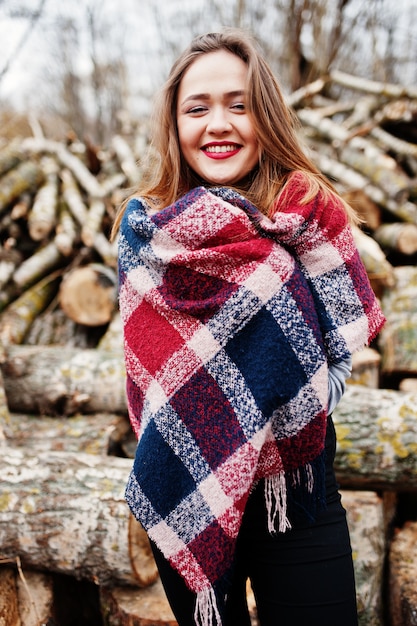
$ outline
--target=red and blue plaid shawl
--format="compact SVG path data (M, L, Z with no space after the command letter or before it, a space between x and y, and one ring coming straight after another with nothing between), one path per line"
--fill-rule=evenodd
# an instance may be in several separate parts
M242 196L227 188L206 189L200 186L160 212L152 213L144 201L133 199L128 203L121 225L119 244L120 308L123 319L129 414L139 443L126 491L127 503L155 543L197 596L195 623L208 625L222 622L218 611L232 566L235 544L249 492L263 478L271 532L287 530L292 524L288 491L303 492L312 514L323 499L323 453L327 414L328 362L341 360L369 342L384 321L360 260L343 209L332 200L325 210L317 198L303 206L294 192L288 205L278 207L273 219L266 218Z

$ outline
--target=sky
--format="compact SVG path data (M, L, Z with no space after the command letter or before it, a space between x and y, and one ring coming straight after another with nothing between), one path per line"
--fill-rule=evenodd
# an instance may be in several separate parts
M84 15L83 3L54 0L0 0L0 39L2 43L2 55L0 61L0 101L12 103L14 107L24 108L37 101L47 78L46 74L54 61L47 49L55 42L56 32L54 25L57 15L67 11L68 16L80 15ZM194 27L198 33L206 29L206 0L119 0L89 0L90 2L99 1L106 12L114 12L111 33L114 45L121 45L139 90L148 93L157 87L165 76L171 62L169 49L164 56L160 50L153 6L158 7L160 21L174 29L179 21L179 12L191 13L191 7L195 18ZM28 19L7 18L11 6L15 11L17 7L37 7L42 1L44 5L44 17L38 22L32 32L27 33ZM415 17L417 21L417 0L384 0L393 3L397 15L408 17L410 7L415 7ZM78 69L89 71L89 66L85 56L80 55L77 61ZM2 79L1 74L8 62L12 63L9 70ZM224 0L223 5L224 12L231 3ZM404 33L409 31L408 25L404 23ZM24 36L24 46L18 48ZM360 3L364 0L352 0Z
M64 3L59 0L44 0L44 17L38 21L34 29L27 34L28 19L7 18L5 6L37 7L42 0L3 0L0 4L0 39L3 53L0 62L0 101L12 101L14 106L25 105L31 98L43 81L42 73L47 63L48 47L54 38L54 22L57 16L65 14L72 17L79 15L80 23L84 14L81 3L73 2ZM123 47L133 66L137 64L140 69L139 81L150 86L163 66L155 30L155 14L152 9L152 5L157 5L161 20L174 24L179 5L185 12L190 5L194 11L204 11L205 0L159 0L153 3L148 0L118 0L116 10L114 0L101 0L101 5L108 14L114 13L113 31L115 37L123 38ZM77 66L82 69L85 59L80 55ZM1 78L4 68L10 60L10 70ZM22 38L25 44L19 49ZM154 66L155 62L159 67L157 72Z

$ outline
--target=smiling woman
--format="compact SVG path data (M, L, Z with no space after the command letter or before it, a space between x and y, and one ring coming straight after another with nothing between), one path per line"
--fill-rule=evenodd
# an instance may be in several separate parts
M187 164L202 180L210 184L231 185L236 184L251 172L258 162L259 156L259 146L250 115L247 109L247 65L235 55L225 50L221 50L199 57L185 73L178 91L177 121L180 149Z
M336 441L331 412L343 394L353 352L369 343L385 321L357 252L349 222L352 212L307 157L299 144L294 116L285 104L279 85L254 42L244 33L234 30L196 37L173 66L156 110L152 150L158 159L147 161L147 173L135 195L122 206L114 225L114 235L119 229L119 302L124 331L129 416L139 442L125 494L130 509L147 531L166 593L179 626L251 626L246 597L247 579L251 581L261 626L357 626L355 589L349 533L333 468Z

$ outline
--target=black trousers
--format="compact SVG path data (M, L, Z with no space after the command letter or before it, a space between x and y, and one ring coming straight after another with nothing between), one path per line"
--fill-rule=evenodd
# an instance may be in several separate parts
M273 536L268 532L262 482L249 497L238 538L233 583L226 602L224 626L251 626L246 601L246 581L250 579L256 602L260 626L358 626L352 555L345 511L341 503L333 468L336 440L333 422L329 417L326 440L326 481L327 509L320 513L314 525L307 524ZM195 596L186 586L182 578L170 566L155 545L151 544L164 589L179 626L196 626L193 617Z

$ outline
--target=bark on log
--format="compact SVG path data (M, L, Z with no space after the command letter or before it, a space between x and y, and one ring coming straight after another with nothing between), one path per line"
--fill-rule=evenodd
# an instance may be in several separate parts
M363 91L367 93L379 95L390 98L400 98L405 96L415 100L417 97L417 87L413 86L408 87L399 85L376 81L371 80L356 76L350 75L338 70L332 70L330 73L331 80L343 86L356 90Z
M129 540L129 525L130 513L124 498L124 491L128 475L131 469L131 460L113 457L80 453L48 452L33 453L20 449L3 446L0 457L0 471L2 478L0 486L0 544L3 557L14 559L18 555L24 568L68 574L78 579L88 579L100 584L123 584L132 585L149 584L155 580L157 572L154 562L149 557L149 550L143 530L138 523L135 527L139 536L134 542L134 551L132 555Z
M5 390L3 376L0 368L0 444L5 438L5 434L4 430L5 424L9 423L10 415L10 411L9 413L7 398ZM0 353L0 363L3 357Z
M24 155L20 148L20 143L18 140L14 140L7 146L0 150L0 176L2 176L9 171L17 166L23 159Z
M346 509L352 547L356 586L359 623L368 626L379 626L383 623L382 604L383 579L385 562L386 540L384 524L384 510L383 501L375 492L341 491L342 502Z
M336 473L341 486L357 489L375 489L417 492L417 395L386 389L372 389L355 385L348 385L344 396L333 414L338 442L335 463Z
M105 626L179 626L167 601L160 579L158 578L156 582L151 586L140 590L127 588L102 586L100 589L100 598L101 610Z
M115 309L117 297L117 276L112 269L102 264L97 263L73 269L65 274L61 283L59 293L59 300L61 307L69 317L77 323L89 326L100 326L109 322Z
M13 282L20 288L25 288L44 278L46 274L58 268L62 263L64 258L56 245L55 241L52 241L41 247L33 254L20 264L13 276Z
M124 138L119 135L115 135L112 140L112 146L115 151L122 170L129 182L129 185L136 186L139 182L139 175L140 171L137 165L136 160L131 149L131 148Z
M55 310L50 307L44 312L37 316L33 322L23 342L27 345L59 345L68 347L87 348L96 347L91 338L90 328L79 325L68 317L64 311L58 306Z
M70 152L62 143L44 139L27 138L23 143L23 148L29 152L35 154L49 153L55 155L60 162L62 166L69 169L83 188L93 197L99 198L103 196L103 191L100 184L96 178L79 158Z
M411 255L417 252L417 225L408 223L393 223L389 224L382 224L374 233L374 237L381 247L387 249L394 250L406 255Z
M352 373L348 381L351 384L356 384L375 389L379 387L379 370L381 358L380 354L375 350L367 347L360 351L356 352L352 355Z
M361 189L355 189L342 193L343 197L352 207L370 229L374 232L382 223L382 212L380 207L368 197L368 195Z
M392 626L416 626L417 622L417 589L416 585L417 575L417 552L416 548L417 532L417 522L409 522L402 529L398 530L391 543L389 555L389 595L390 617Z
M75 222L65 202L62 199L59 209L59 220L56 229L56 234L54 240L59 251L65 256L69 256L73 252L77 235L77 230Z
M353 225L352 230L356 245L369 277L369 278L383 286L393 287L394 283L394 270L392 265L388 262L384 253L377 242L357 227Z
M58 167L54 159L46 158L41 162L45 177L45 183L38 189L28 217L28 227L31 238L35 241L40 241L46 238L54 228L56 223L56 216L58 197Z
M116 310L108 327L105 333L99 342L97 346L98 349L117 353L118 352L122 354L124 345L123 340L123 331L122 322L119 310Z
M1 179L0 196L0 213L14 200L20 195L26 191L33 191L40 185L43 180L43 173L40 167L36 162L26 161L20 164L14 169L10 171Z
M387 132L383 129L377 126L375 126L371 131L371 136L375 139L382 145L399 155L412 156L410 157L417 158L417 148L416 144L411 143L402 139L395 137L391 134Z
M27 290L19 297L15 300L1 313L0 320L0 344L7 345L11 343L17 344L22 342L35 318L47 307L56 293L58 277L54 274L45 278Z
M86 217L86 220L82 226L81 231L81 238L84 244L89 247L93 246L97 235L101 230L103 217L106 210L105 202L99 198L91 201Z
M110 443L114 440L113 431L120 431L119 421L125 424L125 418L113 414L101 413L87 416L81 414L71 417L52 417L15 413L11 412L6 418L0 420L0 426L2 426L6 445L15 448L23 448L34 453L51 451L58 452L83 452L83 453L104 455L108 454Z
M49 415L72 415L81 411L86 414L91 413L109 412L126 414L127 409L125 385L126 377L123 357L119 354L108 353L94 349L67 348L59 346L16 346L10 345L5 360L1 366L4 379L4 385L10 411L24 413L38 412Z
M400 266L394 268L395 286L385 291L381 299L381 305L386 317L387 321L380 334L378 342L382 357L381 368L384 373L396 372L406 374L417 374L417 266Z
M19 612L21 620L21 626L40 626L53 624L53 584L52 577L43 573L31 571L23 571L23 577L17 577L17 588Z

